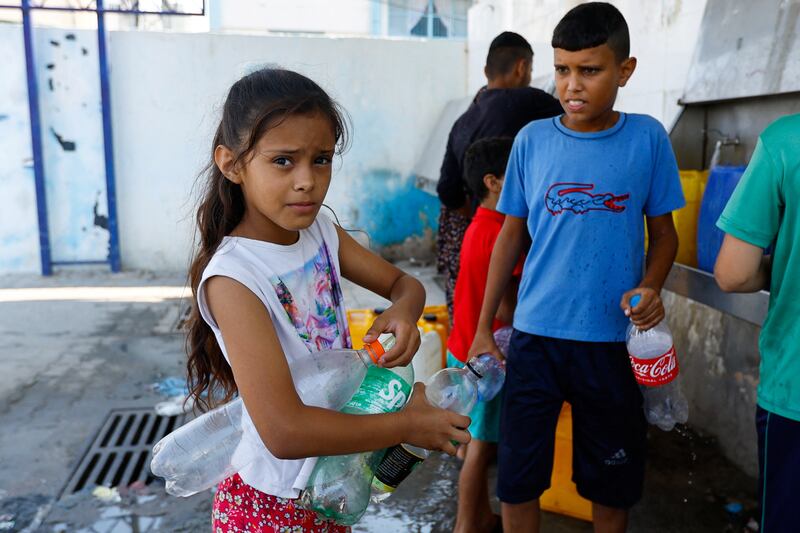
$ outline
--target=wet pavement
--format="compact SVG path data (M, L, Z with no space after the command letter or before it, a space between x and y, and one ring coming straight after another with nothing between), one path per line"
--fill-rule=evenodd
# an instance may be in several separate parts
M98 490L91 482L75 494L61 492L112 408L151 408L165 399L152 385L183 372L183 338L177 327L187 296L181 276L132 273L118 275L75 273L45 279L35 276L0 277L0 454L0 532L92 532L209 531L212 493L202 493L183 500L166 495L158 481ZM713 439L686 428L667 433L652 428L649 437L650 454L644 500L632 511L630 532L744 532L748 519L755 514L755 483L723 457ZM384 504L371 506L363 520L353 528L355 532L449 532L454 521L459 460L435 453ZM589 523L545 512L543 523L544 532L591 532ZM358 288L347 286L345 298L351 308L379 306L383 301ZM431 267L404 265L427 283L430 304L442 303L441 293L432 280ZM742 512L725 511L728 504L742 504Z

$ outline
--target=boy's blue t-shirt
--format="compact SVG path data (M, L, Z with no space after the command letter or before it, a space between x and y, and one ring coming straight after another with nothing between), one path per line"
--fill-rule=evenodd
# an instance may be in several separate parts
M676 162L667 133L659 122L650 116L620 113L616 125L602 132L582 133L565 128L558 117L535 121L522 129L515 139L509 161L497 210L508 215L527 219L532 245L525 262L514 319L514 328L533 334L572 340L600 342L623 341L628 321L619 306L622 294L640 284L644 271L644 215L653 217L669 213L685 205Z

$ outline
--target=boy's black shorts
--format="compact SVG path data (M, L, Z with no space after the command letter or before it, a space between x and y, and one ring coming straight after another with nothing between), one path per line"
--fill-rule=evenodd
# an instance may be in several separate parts
M506 388L501 416L498 452L498 497L502 502L516 504L537 499L550 485L553 462L556 423L564 400L572 405L573 427L573 479L580 495L598 504L614 508L630 508L642 496L646 449L646 423L642 408L642 396L631 369L625 344L621 342L582 342L533 335L514 329L507 360Z

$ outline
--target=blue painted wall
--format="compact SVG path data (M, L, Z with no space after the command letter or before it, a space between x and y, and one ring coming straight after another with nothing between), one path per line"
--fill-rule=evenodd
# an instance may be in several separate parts
M358 180L358 185L354 193L354 205L352 209L353 229L360 229L368 232L373 244L381 247L402 243L409 237L422 237L427 229L434 231L438 230L438 220L440 205L438 199L416 187L413 174L404 176L391 170L377 169L368 172Z

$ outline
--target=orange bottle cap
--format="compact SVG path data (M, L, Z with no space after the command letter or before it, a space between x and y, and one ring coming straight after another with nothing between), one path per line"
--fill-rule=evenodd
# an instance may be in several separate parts
M366 345L367 351L371 358L372 358L373 362L377 364L379 360L385 353L384 347L379 340L376 340Z

